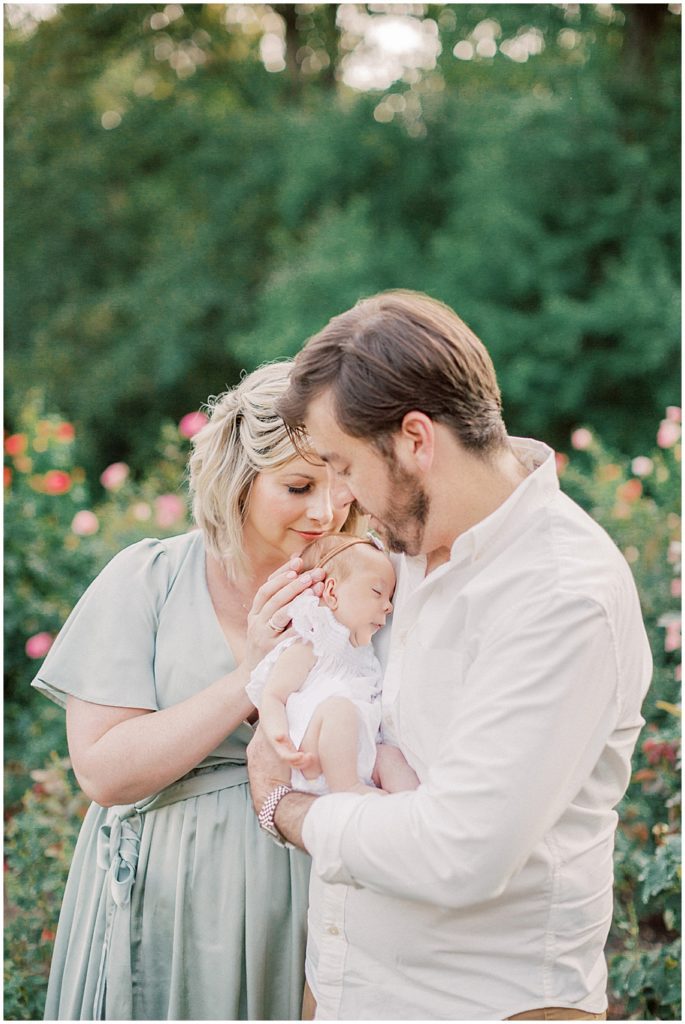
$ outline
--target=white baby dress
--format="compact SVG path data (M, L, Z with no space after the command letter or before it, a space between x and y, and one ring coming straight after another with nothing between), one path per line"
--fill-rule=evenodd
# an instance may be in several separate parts
M331 611L308 590L293 600L289 607L296 635L282 640L254 669L246 689L248 697L259 708L266 681L280 654L299 639L307 640L312 646L317 659L301 688L287 698L286 711L290 738L295 746L299 747L316 707L325 699L340 696L350 699L358 709L360 721L357 766L359 778L369 785L376 757L376 748L381 716L380 698L382 679L382 670L371 645L356 647L351 644L349 630L337 620ZM298 769L293 769L291 783L294 788L319 795L329 792L323 774L314 780L307 780Z

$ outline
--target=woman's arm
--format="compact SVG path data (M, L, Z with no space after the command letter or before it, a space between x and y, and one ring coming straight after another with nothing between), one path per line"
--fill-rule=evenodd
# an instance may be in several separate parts
M257 592L248 619L247 647L244 661L232 672L220 678L192 697L161 711L96 704L69 696L67 702L67 734L72 765L80 785L88 796L103 806L130 803L151 795L183 776L200 762L253 711L253 707L244 690L251 669L281 638L268 624L270 618L312 583L312 574L305 574L292 578L293 568L298 568L297 560L293 560L271 577Z
M156 792L187 773L222 742L250 712L253 706L245 694L246 669L242 666L217 680L198 694L162 711L152 711L95 704L69 696L67 700L67 736L73 768L81 787L90 798L104 806L134 802Z

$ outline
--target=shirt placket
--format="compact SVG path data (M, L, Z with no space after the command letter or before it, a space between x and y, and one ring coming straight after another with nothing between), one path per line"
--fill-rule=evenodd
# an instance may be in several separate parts
M348 890L347 885L323 885L322 890L322 898L323 904L321 917L322 929L319 938L319 956L317 970L318 1019L339 1019L340 1006L343 990L343 974L348 948L348 944L345 935L345 912Z

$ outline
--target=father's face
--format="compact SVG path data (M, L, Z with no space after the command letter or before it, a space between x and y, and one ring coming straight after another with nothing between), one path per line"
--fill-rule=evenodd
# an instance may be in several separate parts
M351 436L342 431L336 422L330 392L325 392L311 402L307 413L305 426L313 447L330 469L336 491L346 490L371 517L371 526L377 530L390 550L415 555L424 551L424 536L429 507L429 499L416 472L404 466L395 458L385 457L367 442Z

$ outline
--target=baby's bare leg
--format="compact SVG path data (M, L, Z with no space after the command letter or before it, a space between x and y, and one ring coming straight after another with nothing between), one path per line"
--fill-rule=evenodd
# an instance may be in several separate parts
M333 792L350 791L363 792L372 791L378 793L377 789L366 785L358 778L357 767L359 717L357 709L351 701L343 697L331 697L320 704L314 713L300 745L300 751L317 754L329 789ZM305 772L305 778L312 778Z

